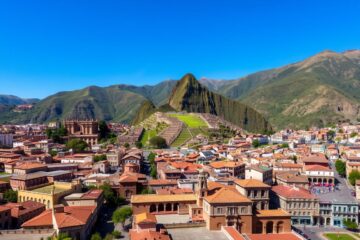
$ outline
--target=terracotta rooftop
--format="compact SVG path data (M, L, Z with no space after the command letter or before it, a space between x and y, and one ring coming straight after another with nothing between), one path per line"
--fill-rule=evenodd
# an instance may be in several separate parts
M229 226L227 227L223 227L224 230L230 235L233 240L245 240L245 238L233 227L229 227Z
M328 167L323 166L319 165L311 165L309 166L305 166L305 170L308 171L325 171L329 172L334 171Z
M28 169L39 168L46 167L46 165L40 163L28 162L26 163L24 163L15 167L15 169L28 170Z
M235 185L236 184L244 188L270 188L270 186L258 180L254 179L239 179L235 181Z
M258 210L256 216L261 217L272 217L287 216L285 217L292 216L289 213L284 210L283 210L279 208L280 209L263 210Z
M276 176L276 178L281 180L285 182L294 183L308 183L308 179L307 176L292 172L287 172L288 171L284 172L279 172Z
M275 165L276 167L287 168L302 168L302 165L301 164L289 163L276 163Z
M235 189L231 188L225 188L222 188L215 193L211 195L205 197L205 200L210 203L251 203L251 200L246 197L242 195Z
M131 203L143 203L162 202L172 202L191 201L195 201L197 200L196 195L192 194L179 194L161 195L153 194L149 194L147 195L132 195L131 198Z
M59 228L64 228L80 226L85 225L90 218L94 211L96 207L94 206L65 206L63 212L59 212L55 214L56 221ZM48 209L39 215L22 224L22 227L26 228L37 227L53 227L52 214L52 209Z
M12 209L10 207L6 206L0 206L0 212L6 211Z
M175 180L158 179L157 179L153 179L148 181L148 185L152 186L161 185L177 185L177 181Z
M207 187L209 191L219 188L227 187L225 185L217 182L209 181L207 183Z
M144 230L139 230L141 231L133 230L132 230L129 232L130 240L170 240L170 236L163 233L158 232L151 230L146 229Z
M276 194L285 198L297 198L312 199L316 199L316 197L309 192L309 191L305 189L300 187L296 187L281 185L276 185L278 186L273 186L271 190L276 193Z
M302 162L307 163L327 163L329 162L326 158L324 154L314 154L303 158L302 161Z
M217 161L215 162L211 162L210 165L212 168L233 168L239 166L244 165L245 164L241 162L227 161Z
M45 204L33 201L24 201L26 202L16 203L8 203L3 206L10 207L11 209L11 215L16 218L20 216L28 213L40 208L43 208L45 211Z

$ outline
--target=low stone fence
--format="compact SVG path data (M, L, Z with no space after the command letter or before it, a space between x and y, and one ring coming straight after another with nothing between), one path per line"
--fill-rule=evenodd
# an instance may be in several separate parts
M55 232L55 230L53 229L32 229L34 230L26 229L12 229L14 230L8 229L10 230L0 230L0 236L4 234L17 234L21 235L22 234L49 234L49 236L52 236Z
M203 222L198 223L195 222L191 223L181 223L167 224L163 224L163 226L167 229L183 228L200 227L205 227L207 223Z

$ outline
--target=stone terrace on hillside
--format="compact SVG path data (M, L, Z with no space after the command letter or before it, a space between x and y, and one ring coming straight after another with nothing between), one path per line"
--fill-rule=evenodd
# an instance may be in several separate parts
M225 120L218 116L207 113L199 113L199 115L202 119L208 123L210 129L211 128L218 129L220 124L227 126L232 129L237 130L242 130L240 127L233 124L232 123Z
M172 117L170 117L164 114L163 113L161 117L169 126L160 133L159 136L163 137L166 141L169 146L173 143L178 136L182 130L184 128L185 124L177 119Z

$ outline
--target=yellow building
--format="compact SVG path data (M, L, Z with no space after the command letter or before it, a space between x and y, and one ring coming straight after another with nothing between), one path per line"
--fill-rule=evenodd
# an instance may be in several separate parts
M46 209L53 208L53 206L58 204L62 201L64 197L80 190L80 185L76 183L62 182L54 182L53 184L29 190L19 190L18 195L18 202L24 202L29 200L39 202L45 204Z

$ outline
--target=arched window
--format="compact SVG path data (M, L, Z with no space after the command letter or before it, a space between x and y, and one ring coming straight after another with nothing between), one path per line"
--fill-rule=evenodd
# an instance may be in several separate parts
M151 204L150 209L149 208L150 213L155 212L156 212L156 205L155 204Z
M270 221L266 223L266 233L268 234L269 233L273 233L273 223L274 222Z
M281 221L277 223L276 229L277 233L282 233L284 230L284 225L283 221Z

